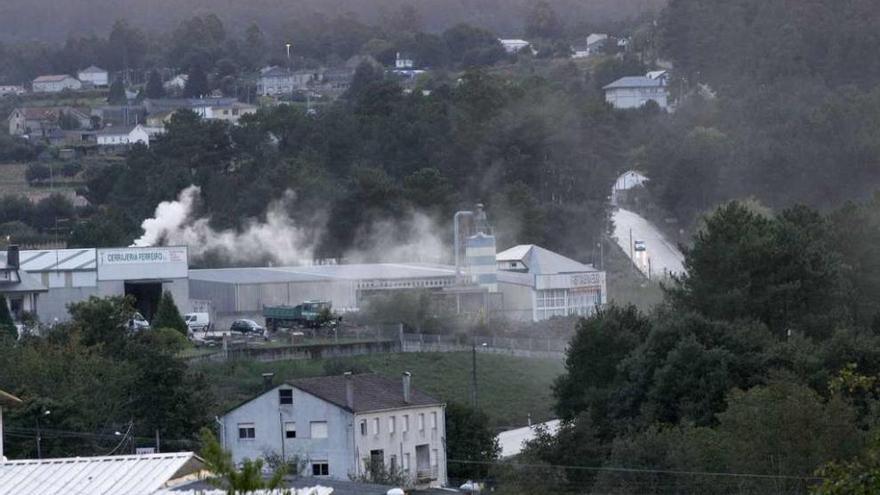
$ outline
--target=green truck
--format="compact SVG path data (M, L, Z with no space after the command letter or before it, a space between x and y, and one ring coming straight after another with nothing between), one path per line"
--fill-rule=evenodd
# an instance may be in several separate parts
M332 303L325 301L307 301L295 306L282 305L278 306L264 306L263 314L266 324L266 328L274 332L281 328L307 328L316 329L336 321L332 313Z

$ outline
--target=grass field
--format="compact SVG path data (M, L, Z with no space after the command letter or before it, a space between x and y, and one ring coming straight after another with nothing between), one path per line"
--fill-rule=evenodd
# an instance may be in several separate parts
M405 370L413 373L413 386L446 402L470 403L471 353L402 353L398 354L377 354L340 360L305 360L264 363L250 361L246 362L206 363L194 365L195 369L205 372L220 401L214 414L221 414L229 408L259 393L262 387L261 373L275 372L275 383L292 378L325 375L329 371L338 373L351 368L357 372L370 370L397 379ZM563 364L555 360L530 359L488 354L477 354L479 405L489 415L492 426L497 428L526 425L530 414L533 421L543 421L552 418L552 393L550 387L554 379L563 372Z

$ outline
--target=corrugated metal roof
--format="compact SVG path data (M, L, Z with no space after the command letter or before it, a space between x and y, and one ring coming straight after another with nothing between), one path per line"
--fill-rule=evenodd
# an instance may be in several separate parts
M31 250L22 251L20 255L21 267L24 271L31 272L54 271L95 271L97 267L96 249L90 248L88 249Z
M203 470L203 462L191 452L128 456L84 457L35 460L22 460L0 463L0 495L79 495L150 495L165 487L169 481Z
M496 261L521 261L528 269L528 274L545 275L552 274L593 272L597 271L594 267L576 261L536 245L527 244L513 247L496 255Z
M634 88L652 88L665 86L665 81L661 78L653 79L643 76L628 76L619 79L603 87L603 89Z
M190 270L189 275L190 280L237 284L277 283L304 282L326 280L347 280L354 281L361 280L423 278L428 277L455 277L455 268L447 265L378 263L380 264L357 264L323 265L292 267L273 267L214 269L202 269Z

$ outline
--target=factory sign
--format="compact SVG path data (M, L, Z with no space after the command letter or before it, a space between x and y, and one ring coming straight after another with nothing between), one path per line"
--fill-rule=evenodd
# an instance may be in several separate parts
M187 247L144 247L142 248L111 248L98 250L98 280L139 280L185 278L188 272Z
M140 264L159 263L186 262L186 253L185 249L178 249L174 250L123 250L107 251L102 253L102 264Z

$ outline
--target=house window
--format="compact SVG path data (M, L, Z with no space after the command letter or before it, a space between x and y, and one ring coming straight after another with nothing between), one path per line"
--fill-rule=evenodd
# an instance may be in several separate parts
M373 433L374 435L378 435L380 431L380 419L376 417L373 421Z
M329 464L326 462L316 462L312 464L312 476L329 476Z
M328 429L326 421L315 421L310 423L310 434L311 438L316 439L322 439L328 437Z
M439 456L438 449L433 449L431 455L432 457L431 462L431 466L435 467L435 469L438 465Z
M293 405L293 389L279 389L279 401L280 405Z
M437 414L436 412L432 412L431 415L431 425L432 429L437 429Z
M391 455L390 458L390 467L391 473L392 475L396 474L397 468L397 456L395 455Z
M395 416L391 416L389 419L388 424L389 434L395 434L396 420Z
M367 421L365 420L361 420L360 425L360 429L362 437L367 435Z
M409 415L404 415L403 418L402 432L407 432L409 429Z
M418 419L418 428L420 431L424 431L425 427L425 417L424 413L420 413Z
M296 426L295 422L285 422L284 426L285 432L285 438L291 439L296 437Z
M408 472L409 472L411 464L411 457L410 453L405 453L403 459L404 463L403 468Z
M255 427L254 423L238 423L239 440L251 440L255 439Z

